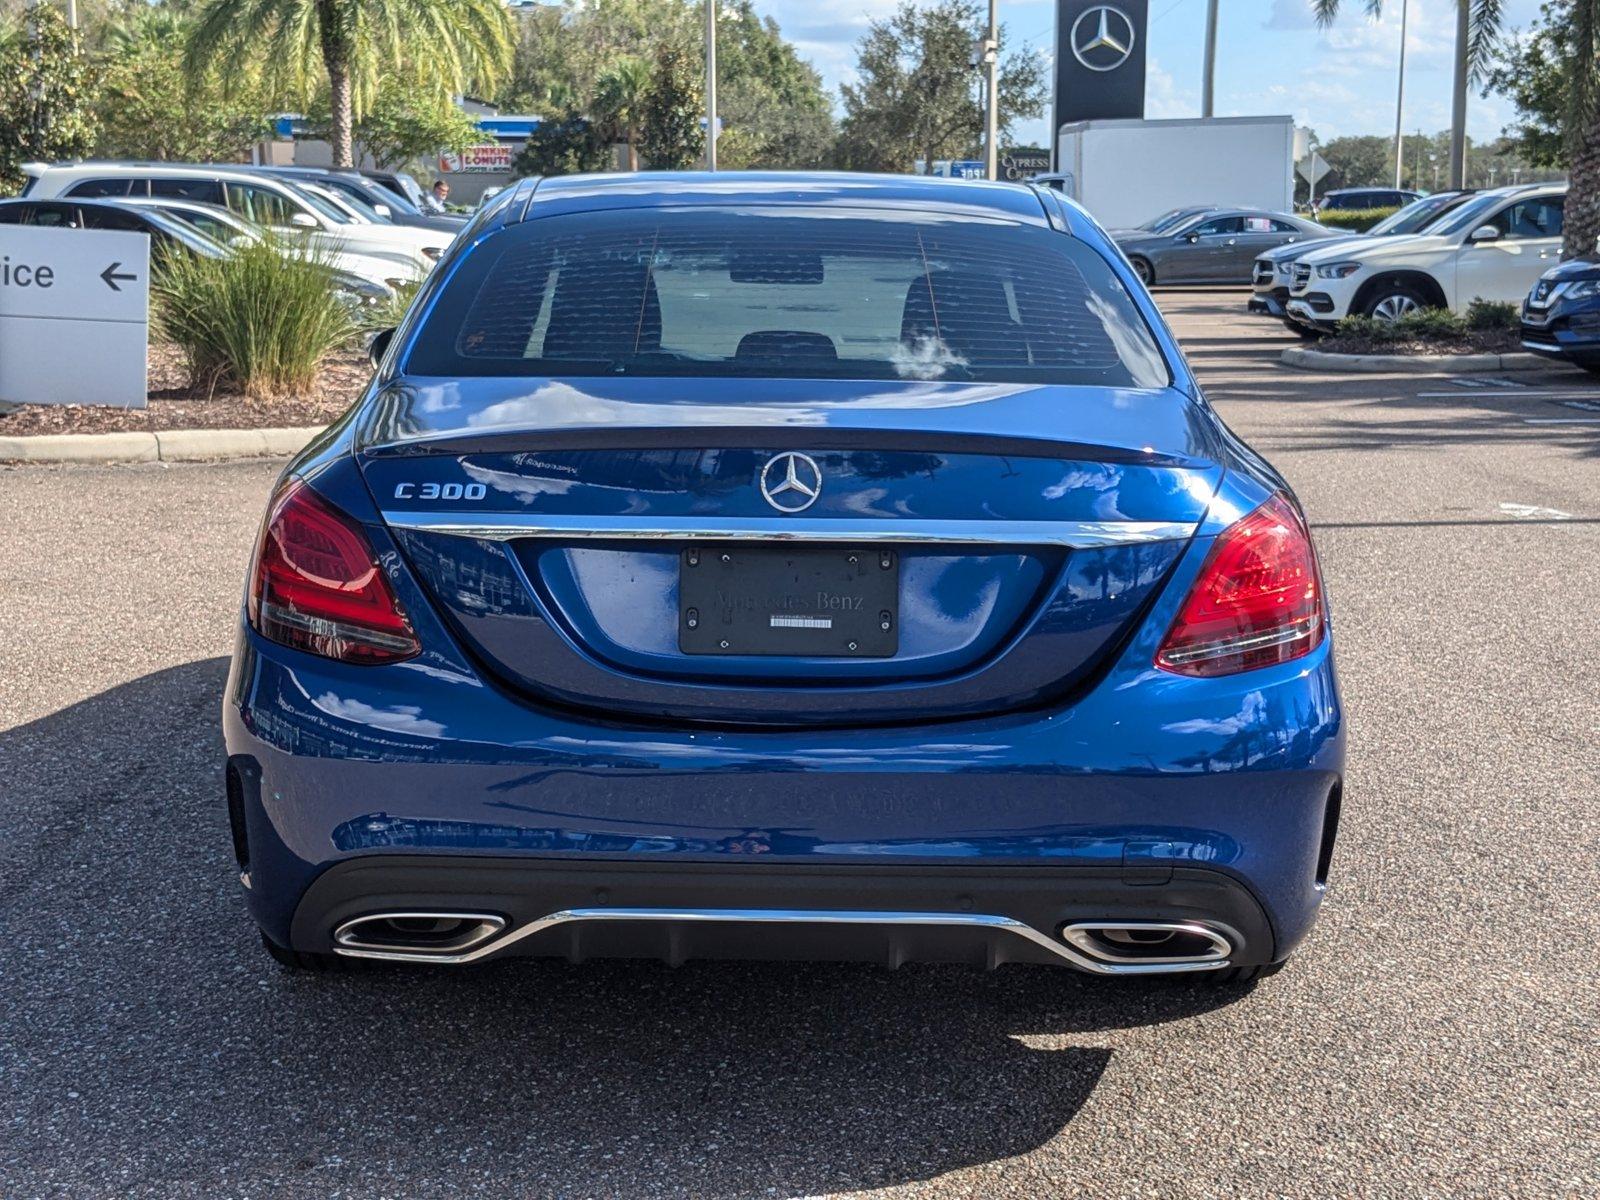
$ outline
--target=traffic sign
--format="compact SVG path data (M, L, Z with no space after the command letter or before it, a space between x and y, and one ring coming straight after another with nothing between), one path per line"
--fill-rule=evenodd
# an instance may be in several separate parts
M1310 155L1299 162L1296 168L1297 172L1313 189L1327 175L1332 168L1316 151L1312 151Z
M23 403L96 404L143 408L146 402L148 325L149 237L144 233L0 225L0 400Z

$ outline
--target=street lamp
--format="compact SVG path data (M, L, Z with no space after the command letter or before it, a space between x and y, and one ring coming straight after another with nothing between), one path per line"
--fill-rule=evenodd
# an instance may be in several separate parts
M1218 11L1218 0L1208 0L1204 48L1202 88L1202 118L1209 119L1214 116L1214 88Z
M1399 61L1397 90L1395 136L1395 154L1396 162L1395 185L1396 189L1401 188L1401 173L1403 158L1403 142L1402 125L1407 27L1409 0L1402 0Z
M985 66L986 81L985 128L985 177L991 181L998 180L998 99L997 88L998 54L997 0L988 0L988 21L983 46L982 60Z
M717 168L716 152L717 130L716 66L717 0L705 0L705 92L707 125L705 139L705 169L714 173Z

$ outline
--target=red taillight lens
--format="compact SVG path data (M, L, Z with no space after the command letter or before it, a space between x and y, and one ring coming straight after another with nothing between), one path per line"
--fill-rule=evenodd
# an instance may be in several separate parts
M265 637L300 650L351 663L374 664L399 661L420 653L420 646L404 612L360 527L298 480L293 480L275 497L263 528L252 571L248 607L250 623Z
M1201 677L1225 675L1291 661L1310 652L1323 640L1324 613L1314 549L1302 516L1287 498L1278 494L1224 531L1212 547L1198 577L1155 658L1157 667L1180 674Z

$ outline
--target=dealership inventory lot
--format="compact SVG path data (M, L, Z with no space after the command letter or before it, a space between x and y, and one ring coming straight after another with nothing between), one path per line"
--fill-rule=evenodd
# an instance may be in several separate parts
M890 1188L931 1195L1591 1195L1600 1190L1600 1028L1593 898L1600 887L1600 697L1592 668L1600 584L1600 390L1578 372L1554 370L1498 379L1304 375L1275 364L1289 337L1244 314L1239 291L1158 294L1222 415L1290 477L1314 522L1334 608L1352 740L1344 828L1320 925L1288 969L1254 989L1097 981L1061 971L760 965L507 962L468 972L374 972L324 978L285 976L259 951L234 880L222 801L217 711L245 560L276 464L0 470L5 555L0 587L0 909L9 947L0 970L0 1195L799 1196Z

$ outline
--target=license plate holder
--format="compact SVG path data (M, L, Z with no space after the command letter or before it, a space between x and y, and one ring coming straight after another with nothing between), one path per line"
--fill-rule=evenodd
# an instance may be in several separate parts
M756 546L744 544L692 545L679 555L679 647L684 654L857 658L887 658L898 652L900 554L895 549L864 547Z

